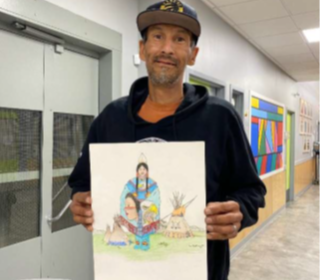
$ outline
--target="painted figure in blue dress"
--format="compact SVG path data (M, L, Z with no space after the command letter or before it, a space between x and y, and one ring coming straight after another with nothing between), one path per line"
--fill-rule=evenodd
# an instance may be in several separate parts
M145 156L141 155L139 162L136 168L136 176L127 182L121 196L121 205L120 213L121 225L126 227L129 231L135 235L135 249L140 250L149 250L150 246L150 235L155 233L158 229L160 224L160 195L157 183L149 177L149 168Z

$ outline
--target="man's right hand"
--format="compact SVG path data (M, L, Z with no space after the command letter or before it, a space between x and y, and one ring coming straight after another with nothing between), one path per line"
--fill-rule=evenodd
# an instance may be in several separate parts
M73 215L73 219L76 223L81 224L89 231L92 232L93 230L93 215L92 206L91 208L92 203L91 192L80 192L73 195L73 199L70 208Z

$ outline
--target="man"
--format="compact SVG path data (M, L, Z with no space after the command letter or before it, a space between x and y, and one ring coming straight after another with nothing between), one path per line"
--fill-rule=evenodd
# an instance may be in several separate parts
M258 207L264 207L265 186L259 178L256 171L255 162L240 119L231 105L223 100L209 96L206 88L183 83L184 72L187 65L194 66L199 49L196 44L202 31L195 10L179 1L173 0L154 4L138 16L137 23L143 39L140 43L140 57L146 64L149 77L137 80L131 88L130 95L110 103L93 123L81 156L68 182L73 190L73 202L71 208L76 222L84 225L88 230L92 231L93 215L91 208L89 158L88 144L94 143L144 142L153 141L205 141L207 202L205 211L207 228L208 250L208 274L210 280L226 280L229 272L229 239L236 237L239 231L258 222Z

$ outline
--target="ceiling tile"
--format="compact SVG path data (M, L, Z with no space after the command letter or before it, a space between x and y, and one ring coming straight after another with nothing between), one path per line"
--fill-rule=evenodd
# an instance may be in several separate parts
M301 54L310 53L310 50L306 44L300 44L302 45L298 45L279 47L267 49L266 50L268 53L276 58L280 56L289 55L297 55Z
M259 1L254 1L223 7L219 9L224 13L237 24L241 24L259 21L272 19L286 16L289 15L279 0L257 0Z
M309 44L309 47L314 54L319 54L320 56L320 43L311 43L313 44Z
M295 80L301 82L318 81L320 80L320 74L312 74L314 75L308 74L300 74L302 75L294 74L290 74Z
M312 54L311 55L311 52L307 54L302 54L293 56L291 55L278 57L276 60L281 64L286 65L290 64L303 63L312 62L316 62L316 60Z
M289 73L290 74L294 76L297 75L301 75L303 76L308 75L312 76L317 75L319 76L319 67L318 69L302 70L304 69L300 70L296 70L288 71Z
M299 69L303 70L308 69L314 69L319 68L319 63L316 61L312 61L308 62L293 63L287 64L281 64L286 71L295 70L299 70Z
M262 47L266 49L276 47L281 47L293 45L299 45L304 44L304 41L301 36L298 32L294 32L296 33L290 33L279 35L266 37L254 39L255 43L256 42Z
M241 25L238 26L243 30L252 38L257 38L287 33L293 32L298 30L296 26L290 17L285 17L283 18L275 19L264 21L253 23Z
M209 1L215 5L219 7L222 6L226 6L235 4L239 4L240 3L252 1L253 0L207 0Z
M300 15L297 15L292 17L297 26L302 30L305 29L319 28L319 13L318 11L316 12L308 13Z
M293 15L298 14L315 11L319 10L319 0L282 0L286 7Z

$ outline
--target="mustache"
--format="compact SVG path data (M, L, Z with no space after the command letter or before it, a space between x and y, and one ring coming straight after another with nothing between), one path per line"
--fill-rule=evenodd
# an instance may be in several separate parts
M161 56L157 56L154 58L154 62L158 62L163 59L164 60L169 62L175 65L178 65L178 61L170 56L159 55Z

